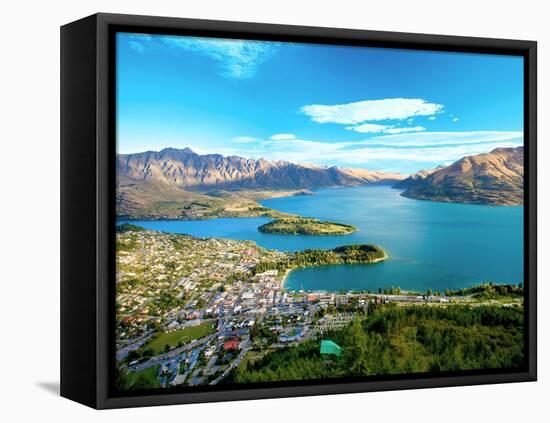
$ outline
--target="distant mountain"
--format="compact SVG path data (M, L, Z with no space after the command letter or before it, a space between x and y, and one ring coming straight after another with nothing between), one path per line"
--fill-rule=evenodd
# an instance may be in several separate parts
M400 181L393 185L393 188L400 189L406 189L412 186L419 181L426 178L433 173L439 170L444 169L444 166L439 166L432 169L423 169L419 171Z
M401 195L416 199L451 202L498 205L519 205L523 204L524 147L516 148L497 148L486 154L467 156L444 168L435 171L425 177L419 177L410 184Z
M258 201L262 199L285 195L299 195L311 193L307 189L342 186L356 186L374 183L394 183L404 177L399 174L348 168L324 167L308 164L295 164L285 161L254 160L236 156L227 157L217 154L199 155L188 148L180 149L168 148L158 152L151 151L133 154L121 154L116 157L117 191L116 203L117 215L133 218L154 219L201 219L217 217L267 216L280 217L285 214L261 206Z
M150 151L141 153L117 155L116 164L117 178L128 179L136 183L153 182L186 190L207 191L214 189L234 190L249 189L306 189L339 186L357 186L370 183L393 182L404 178L398 174L347 168L329 167L291 163L286 161L270 161L263 159L249 159L237 156L224 156L217 154L200 155L187 148L182 149L166 148L159 152Z

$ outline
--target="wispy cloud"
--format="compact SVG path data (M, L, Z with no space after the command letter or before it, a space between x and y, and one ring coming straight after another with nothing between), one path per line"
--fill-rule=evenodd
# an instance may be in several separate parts
M279 134L275 134L273 135L268 139L278 141L287 140L291 140L296 139L296 136L294 134L288 133L283 133Z
M129 46L140 53L144 53L146 50L146 48L143 43L138 41L130 40L128 43Z
M151 46L153 39L152 35L146 34L141 34L135 33L131 34L121 33L117 37L122 37L127 40L128 46L139 53L143 53L148 50Z
M391 146L408 147L434 147L448 145L448 146L472 144L477 144L496 143L504 141L508 141L523 142L523 131L465 131L463 132L427 132L376 136L369 139L355 144L367 145L372 144L379 144Z
M254 137L248 136L239 136L231 139L231 141L238 143L249 143L257 141L259 141L259 139Z
M389 126L385 125L366 123L365 124L353 126L349 126L344 129L350 130L361 133L376 133L385 132L386 129L390 128Z
M416 116L431 116L443 110L443 105L429 102L422 99L392 98L393 99L371 100L367 100L345 104L333 105L325 105L315 104L303 106L300 110L314 121L320 123L357 124L369 121L392 120L401 120L410 118Z
M398 134L402 133L417 132L424 131L427 129L421 126L416 126L414 127L393 127L386 130L385 133L392 134Z
M434 166L456 161L464 156L488 152L498 147L515 147L523 144L523 133L519 131L471 131L469 132L438 132L408 133L376 136L364 141L344 141L335 143L301 139L267 140L252 144L238 151L234 149L227 149L223 153L257 158L262 157L273 160L285 160L298 163L333 164L340 166L361 166L394 170L407 168L412 172L418 170L420 165L430 164Z
M360 133L382 133L395 134L411 132L416 132L425 131L426 128L421 126L409 127L396 127L392 125L383 125L366 123L359 125L346 127L347 130L351 130Z
M174 36L138 34L123 34L128 40L128 45L133 49L141 53L151 49L168 48L175 52L182 51L190 52L210 58L218 64L221 76L236 79L245 79L253 77L256 73L259 66L265 62L274 52L278 47L278 43L247 40L207 38L184 36Z
M277 44L265 42L248 40L220 39L192 37L170 36L165 36L161 38L164 44L173 48L205 56L217 62L220 67L220 74L225 77L239 79L245 79L253 77L256 73L259 66L263 63L272 55Z

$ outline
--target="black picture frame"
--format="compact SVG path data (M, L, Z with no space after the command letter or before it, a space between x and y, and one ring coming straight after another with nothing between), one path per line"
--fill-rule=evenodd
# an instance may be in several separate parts
M535 381L537 377L537 286L537 232L536 129L537 91L536 86L537 42L512 40L373 31L142 16L99 13L61 27L61 395L96 409L332 394L513 382ZM517 55L524 57L524 120L525 178L524 187L525 339L526 367L521 369L434 374L417 374L335 381L287 383L251 386L226 386L222 389L166 390L157 392L119 393L114 389L114 297L115 169L115 119L114 34L118 31L198 35L213 37L289 41L311 43L373 46L393 48Z

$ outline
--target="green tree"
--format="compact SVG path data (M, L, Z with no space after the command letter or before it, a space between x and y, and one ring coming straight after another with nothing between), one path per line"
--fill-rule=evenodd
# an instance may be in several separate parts
M349 370L350 374L357 375L368 374L369 367L368 366L368 337L364 330L360 318L355 318L349 328L349 344L344 347L344 360L347 364L346 366Z

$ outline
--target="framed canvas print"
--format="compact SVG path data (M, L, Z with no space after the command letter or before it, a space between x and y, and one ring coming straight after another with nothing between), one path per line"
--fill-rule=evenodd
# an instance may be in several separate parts
M536 42L120 15L96 14L61 28L61 242L61 395L96 408L106 408L433 387L536 380Z

